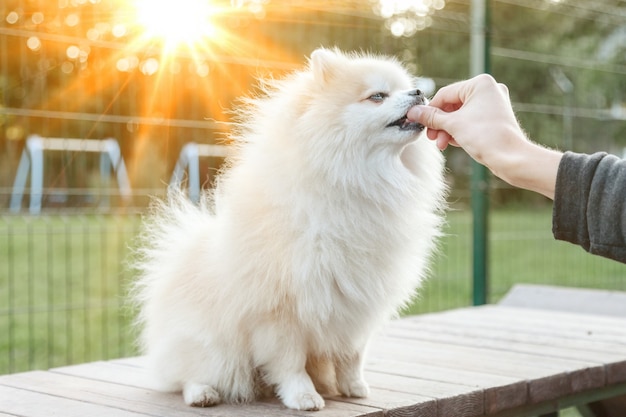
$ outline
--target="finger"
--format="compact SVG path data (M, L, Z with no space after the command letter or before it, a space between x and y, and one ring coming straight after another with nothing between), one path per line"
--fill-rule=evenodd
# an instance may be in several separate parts
M427 129L426 133L427 137L431 140L436 140L439 135L439 133L440 131L433 129Z
M476 92L482 90L493 90L495 86L508 97L508 90L506 86L497 82L490 74L480 74L468 80L460 81L441 88L430 101L430 105L447 111L448 108L458 109Z
M508 97L509 96L509 92L508 88L505 84L501 83L498 83L498 86L500 90L504 95Z
M490 75L482 74L471 79L457 82L451 84L441 88L430 101L429 105L448 111L447 108L457 109L461 107L473 93L477 87L486 83L495 83L495 80Z
M456 141L446 132L441 130L427 129L426 135L430 140L435 141L438 148L442 150L446 149L449 144L457 146Z
M447 108L455 107L458 108L465 101L461 95L461 91L463 90L462 82L457 82L444 87L438 90L429 103L430 106L436 107L447 111Z
M429 128L437 130L444 130L446 113L437 108L423 105L413 106L408 112L407 115L408 120L417 122Z
M461 145L452 138L449 142L448 140L448 145L450 145L456 147L461 147Z
M447 140L441 137L437 139L436 144L437 148L443 151L444 150L445 150L450 142Z
M454 140L446 131L429 129L427 135L431 140L440 141L450 142L450 141Z

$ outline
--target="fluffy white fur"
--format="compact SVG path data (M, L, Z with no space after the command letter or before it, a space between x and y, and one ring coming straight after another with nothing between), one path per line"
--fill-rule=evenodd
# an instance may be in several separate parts
M316 411L325 405L321 394L366 397L369 389L361 374L365 348L372 332L411 298L423 277L440 231L445 192L442 155L430 141L419 138L420 129L388 125L404 116L410 107L423 99L414 91L413 80L396 60L368 55L344 54L336 50L319 49L312 54L308 68L267 86L264 96L249 101L240 112L236 134L237 152L220 176L215 192L205 195L199 208L176 192L147 219L138 264L139 276L133 296L140 308L141 344L159 390L182 390L186 403L197 406L250 401L271 388L287 407Z

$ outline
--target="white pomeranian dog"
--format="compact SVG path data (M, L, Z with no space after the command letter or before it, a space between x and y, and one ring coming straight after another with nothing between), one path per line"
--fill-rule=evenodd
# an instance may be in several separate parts
M158 390L181 391L187 405L210 406L222 401L232 403L251 401L272 390L289 409L318 410L326 405L320 394L367 397L369 389L363 377L364 352L371 334L411 299L424 276L440 232L446 192L443 157L432 141L419 138L423 127L406 119L408 108L427 101L405 69L394 59L362 54L346 54L334 49L318 49L311 54L308 67L281 80L268 82L262 97L249 99L239 112L234 138L236 150L221 173L215 191L205 194L199 207L187 201L181 192L175 192L146 219L137 265L139 275L132 297L139 307L140 341Z

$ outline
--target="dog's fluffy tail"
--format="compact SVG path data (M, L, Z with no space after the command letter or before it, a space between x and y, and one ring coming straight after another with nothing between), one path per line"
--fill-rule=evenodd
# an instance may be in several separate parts
M134 246L132 259L130 264L134 277L130 290L130 300L133 308L137 311L135 323L141 330L147 323L149 306L152 301L159 297L159 293L170 285L170 281L184 273L184 266L191 257L199 256L198 252L208 250L197 245L204 240L195 237L203 234L205 242L211 236L214 216L213 196L208 193L204 193L198 206L189 200L182 190L171 188L165 200L154 199L149 212L142 220L142 227Z

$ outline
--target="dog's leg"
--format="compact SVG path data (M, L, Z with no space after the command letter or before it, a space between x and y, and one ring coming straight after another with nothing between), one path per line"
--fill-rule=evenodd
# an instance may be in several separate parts
M220 402L220 397L216 390L208 385L189 382L184 384L183 391L183 395L185 403L191 406L198 407L208 407L216 405Z
M312 380L317 391L322 394L325 395L333 396L338 394L336 384L336 377L334 361L329 356L309 356L307 359L306 370Z
M290 408L301 410L306 410L310 411L317 410L324 408L325 403L322 397L316 392L313 384L309 376L303 368L299 370L293 370L287 374L281 372L280 380L277 384L276 393L285 405Z
M352 397L363 398L369 396L369 388L363 377L362 366L363 368L363 355L362 351L354 351L351 355L343 356L336 361L336 369L338 388L341 394L348 397Z
M216 389L219 382L218 376L223 373L223 369L216 369L215 362L215 357L220 357L218 350L205 348L204 352L202 346L195 339L182 337L174 338L164 333L164 338L160 340L155 340L151 347L151 351L147 356L147 367L149 371L150 380L155 381L155 388L164 391L182 391L184 401L188 405L196 407L208 407L220 403L222 399Z
M322 397L318 394L310 377L305 370L306 360L306 352L301 340L289 330L281 330L277 325L257 326L253 338L255 361L261 368L267 383L276 386L276 393L286 407L301 410L319 410L324 408L325 403Z

